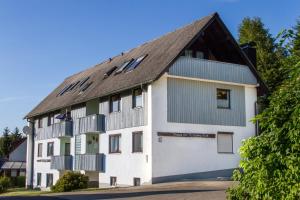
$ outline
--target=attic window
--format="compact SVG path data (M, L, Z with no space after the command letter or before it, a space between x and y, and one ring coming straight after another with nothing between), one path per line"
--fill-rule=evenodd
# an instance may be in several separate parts
M82 92L83 88L85 91L89 86L90 85L86 86L86 82L88 81L90 77L87 77L85 78L82 80L74 82L70 84L69 84L62 89L57 95L57 96L61 96L68 92L69 92L78 88L79 87L80 87Z
M133 61L134 62L131 62L126 71L130 71L136 68L142 61L147 55L142 55L144 56L141 56Z
M82 87L81 92L83 92L87 90L93 82L90 82L86 84Z
M86 77L86 78L82 80L79 86L82 87L90 77Z
M127 61L120 67L119 68L116 72L115 74L118 74L122 72L133 60L132 58L131 60Z
M117 66L114 66L114 67L110 69L104 74L104 78L106 78L112 74L117 68Z

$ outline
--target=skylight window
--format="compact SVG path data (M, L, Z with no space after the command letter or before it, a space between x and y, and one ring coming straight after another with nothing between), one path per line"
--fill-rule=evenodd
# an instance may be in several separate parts
M131 60L127 61L117 70L115 74L118 74L122 72L133 60L132 58Z
M80 87L82 87L87 81L90 77L86 77L86 78L82 80L79 86Z
M86 85L86 83L89 79L91 77L87 77L83 79L83 80L71 83L72 84L69 84L62 89L57 95L57 96L61 96L68 92L69 92L78 88L79 86L81 89L81 91L85 91L90 85L92 83L87 83Z
M114 66L114 67L110 69L104 74L104 78L106 78L112 74L117 68L117 66Z
M82 87L81 92L82 92L86 91L93 82L90 82L86 84Z
M130 66L129 64L126 71L128 71L126 72L134 70L142 61L146 56L147 55L144 55L140 57L134 60L134 61L130 63Z

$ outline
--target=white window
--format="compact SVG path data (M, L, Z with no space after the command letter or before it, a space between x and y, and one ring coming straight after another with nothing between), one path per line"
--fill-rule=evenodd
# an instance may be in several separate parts
M113 134L115 135L110 135L109 138L109 153L121 153L121 147L120 149L121 143L120 145L121 134Z
M218 153L233 153L233 133L231 132L218 132L217 137L217 147Z

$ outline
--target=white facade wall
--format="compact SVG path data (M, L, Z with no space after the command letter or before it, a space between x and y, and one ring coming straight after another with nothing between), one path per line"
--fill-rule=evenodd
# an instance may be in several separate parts
M209 125L178 123L173 123L167 122L167 77L165 74L157 81L153 83L152 88L152 147L153 160L152 169L152 177L160 177L193 173L204 172L236 168L238 165L240 158L238 150L241 145L242 140L255 135L255 125L249 120L255 116L254 105L256 101L256 87L245 87L246 111L246 126L229 126ZM213 133L217 134L218 131L233 132L233 154L217 153L217 138L177 137L162 137L162 142L159 142L157 132L169 132L192 133Z

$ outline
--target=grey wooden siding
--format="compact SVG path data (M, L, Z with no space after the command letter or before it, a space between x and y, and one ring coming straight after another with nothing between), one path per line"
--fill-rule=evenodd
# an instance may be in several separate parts
M81 154L81 135L76 135L75 138L75 154Z
M123 93L121 95L121 110L120 112L116 112L110 113L109 110L109 99L107 98L103 98L100 100L99 109L99 113L105 115L105 118L106 130L113 130L125 128L132 127L142 126L147 124L147 93L143 91L143 107L141 108L132 108L132 94L130 91Z
M255 77L247 66L243 65L234 64L208 60L186 57L181 56L170 68L168 73L171 75L184 76L188 77L205 79L222 81L238 83L247 84L257 84L257 81Z
M237 86L213 83L196 81L172 78L168 78L167 83L167 121L170 122L200 124L222 125L239 126L246 126L245 101L245 89L241 86ZM230 91L231 105L231 109L218 109L217 107L216 88L229 89Z
M77 134L94 133L96 132L101 133L105 131L105 118L103 114L92 114L94 115L89 115L85 117L79 118L74 120L75 126L74 134Z
M104 154L81 154L79 155L75 155L75 159L74 170L78 170L95 171L104 171L105 158Z
M63 156L52 156L51 159L50 167L51 169L62 170L72 170L72 166L73 160L71 155L65 156L61 155Z
M63 121L56 123L53 124L49 126L47 124L44 124L44 120L45 122L47 118L44 118L43 121L43 128L38 128L37 123L36 121L36 138L37 140L41 140L53 138L62 137L71 137L73 133L72 121Z

